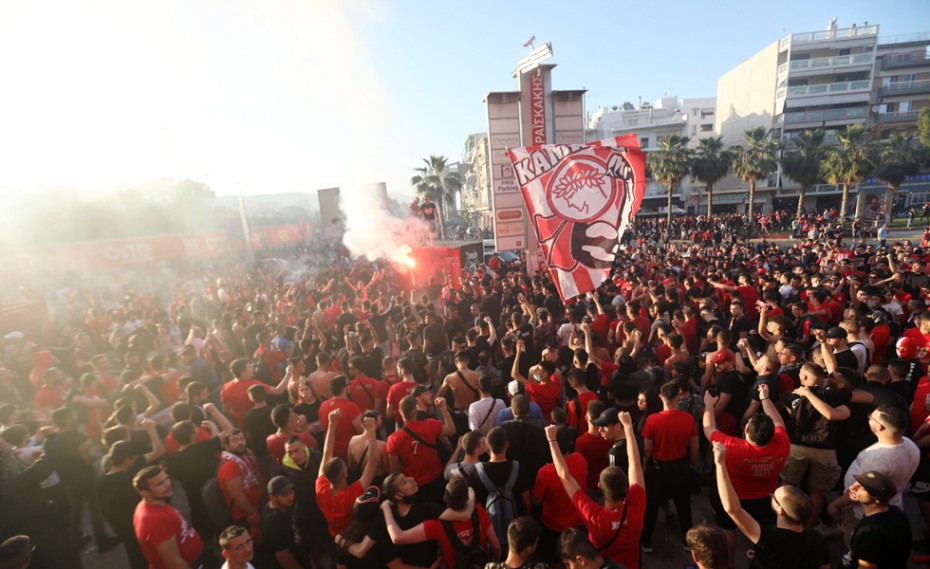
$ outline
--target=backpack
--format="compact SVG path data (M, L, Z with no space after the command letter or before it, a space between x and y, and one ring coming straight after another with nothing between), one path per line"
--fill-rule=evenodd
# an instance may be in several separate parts
M505 536L510 523L516 516L516 509L513 491L519 471L520 463L513 460L511 472L504 486L500 488L496 487L485 471L485 464L480 462L475 464L475 468L481 482L488 491L488 495L485 506L497 535Z
M210 522L214 528L225 528L231 522L231 510L229 505L226 500L216 476L213 476L205 482L201 489L201 500Z
M455 552L455 561L454 568L446 568L449 569L483 569L491 560L486 550L481 546L479 518L478 510L474 509L472 516L472 537L471 542L467 545L463 544L459 539L451 522L447 521L441 521L445 533Z

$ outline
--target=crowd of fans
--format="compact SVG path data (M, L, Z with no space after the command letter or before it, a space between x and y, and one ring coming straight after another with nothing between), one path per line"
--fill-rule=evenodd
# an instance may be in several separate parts
M715 237L725 219L679 218L687 242L664 244L655 222L639 222L634 241L622 248L610 278L596 292L564 304L549 277L478 270L472 273L423 275L417 290L387 262L351 258L340 247L320 241L276 263L223 263L175 272L154 291L124 286L117 297L80 284L46 295L56 322L55 335L42 344L27 330L3 331L0 368L0 567L81 567L81 550L125 548L130 567L406 567L640 567L659 549L676 548L702 568L746 567L736 556L739 533L749 541L753 567L904 567L911 552L927 545L902 511L905 496L930 523L930 385L925 374L930 360L930 252L907 242L846 244L838 239L793 242L790 246ZM694 504L709 500L713 518L695 523ZM660 513L674 530L656 532Z

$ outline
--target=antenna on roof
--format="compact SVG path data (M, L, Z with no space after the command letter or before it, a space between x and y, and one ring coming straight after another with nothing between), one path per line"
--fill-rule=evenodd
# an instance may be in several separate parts
M529 47L534 48L534 42L537 36L533 35L523 44L523 47Z

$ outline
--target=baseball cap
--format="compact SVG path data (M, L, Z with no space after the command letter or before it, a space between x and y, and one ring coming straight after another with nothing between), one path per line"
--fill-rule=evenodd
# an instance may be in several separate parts
M411 394L413 397L417 397L431 390L427 385L418 385L412 390Z
M370 486L357 498L353 507L353 518L364 522L373 520L379 513L379 507L381 495L380 489L376 486Z
M608 408L602 412L600 416L595 420L593 422L595 426L602 427L619 424L620 422L617 409L613 408Z
M877 501L882 504L887 504L897 493L894 483L886 476L879 472L872 471L854 475L853 478Z
M294 484L286 476L278 475L269 480L267 487L268 494L278 496L285 494L294 488Z
M726 350L721 350L716 353L712 359L712 363L725 363L734 361L734 356L730 351Z
M829 339L833 339L846 338L848 333L842 327L835 326L828 329L826 333L825 338Z

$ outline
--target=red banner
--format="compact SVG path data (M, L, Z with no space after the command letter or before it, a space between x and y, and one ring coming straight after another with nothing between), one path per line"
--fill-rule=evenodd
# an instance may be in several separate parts
M614 261L620 237L639 209L645 189L645 158L636 136L632 134L588 145L543 145L508 150L527 210L544 254L544 258L564 300L596 289L606 278Z

